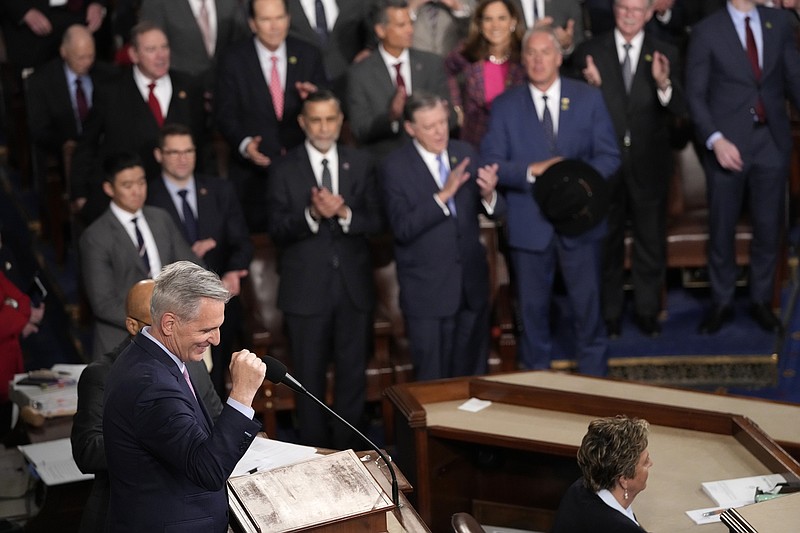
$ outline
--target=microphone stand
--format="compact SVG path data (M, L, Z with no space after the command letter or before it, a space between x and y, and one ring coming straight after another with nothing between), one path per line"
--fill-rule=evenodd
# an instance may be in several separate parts
M293 379L292 385L286 384L294 390L302 393L313 400L325 410L333 415L365 441L379 456L384 462L388 468L391 476L392 501L397 509L400 509L399 496L399 487L396 474L390 460L386 456L375 443L354 426L343 418L326 404L308 391L297 381ZM291 377L287 374L287 378Z

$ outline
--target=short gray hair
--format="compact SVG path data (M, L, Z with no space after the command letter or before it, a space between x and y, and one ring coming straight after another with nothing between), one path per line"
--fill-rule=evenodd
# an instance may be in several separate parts
M562 55L564 55L564 51L552 25L545 25L543 26L535 26L528 29L525 33L522 40L522 45L523 51L527 44L529 39L536 34L545 34L550 36L557 51Z
M225 288L217 274L189 261L178 261L164 267L155 279L153 293L150 306L152 319L154 324L159 324L165 312L173 312L180 320L193 320L199 315L199 302L203 297L227 303L231 296L230 292Z

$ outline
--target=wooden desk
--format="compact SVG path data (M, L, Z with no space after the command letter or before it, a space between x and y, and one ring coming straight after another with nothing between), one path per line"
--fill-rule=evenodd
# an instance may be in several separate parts
M581 475L574 457L591 418L621 414L645 418L651 422L650 449L654 462L646 491L638 496L633 506L643 526L652 533L681 532L725 533L724 525L697 526L685 515L685 511L714 505L701 489L700 482L775 472L800 473L800 465L746 417L671 405L660 405L628 399L623 393L610 398L570 391L531 387L494 377L454 379L437 382L395 385L386 392L395 409L397 444L395 459L416 487L416 509L433 531L446 531L453 512L470 511L484 524L548 531L564 490ZM476 414L458 410L457 406L471 396L493 401L492 406Z

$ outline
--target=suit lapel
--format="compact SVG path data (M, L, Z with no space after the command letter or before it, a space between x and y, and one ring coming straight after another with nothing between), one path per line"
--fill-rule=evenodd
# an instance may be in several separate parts
M301 81L298 72L300 67L299 65L301 58L299 58L294 40L288 36L286 40L287 66L286 82L284 90L284 110L296 107L299 103L299 94L294 88L296 82Z
M437 193L440 189L438 185L438 177L433 175L417 150L413 142L406 143L407 158L412 166L410 176L417 177L419 187L423 190L427 190L432 195Z
M277 123L277 118L274 110L274 106L269 88L268 82L261 67L256 50L255 37L252 42L244 48L245 54L242 61L242 66L247 70L243 74L243 78L250 84L254 85L252 88L255 94L256 105L265 107L267 112Z
M198 177L196 174L195 179L196 200L197 210L198 239L211 234L211 229L208 224L212 217L216 207L214 199L210 192L207 180L203 177Z
M720 42L728 49L728 56L732 62L737 63L733 69L740 72L746 77L755 81L755 76L750 65L746 50L742 45L730 14L725 10L722 18L725 22L721 26L719 33Z
M758 10L761 24L763 49L762 54L762 79L767 76L769 72L773 69L777 61L779 55L778 44L778 36L776 32L773 28L774 24L771 10L759 8Z
M306 40L313 40L313 42L318 43L319 41L316 33L312 27L300 2L289 2L289 12L291 19L293 29Z
M120 242L125 251L124 253L128 256L128 260L140 271L143 277L146 277L148 273L145 269L142 259L139 257L137 248L126 229L109 208L104 215L111 232L111 237L114 242ZM134 215L129 214L131 219Z
M337 144L338 158L339 162L338 171L338 193L345 199L345 203L347 203L347 199L352 198L352 187L353 187L351 171L351 164L348 158L348 152L342 147Z

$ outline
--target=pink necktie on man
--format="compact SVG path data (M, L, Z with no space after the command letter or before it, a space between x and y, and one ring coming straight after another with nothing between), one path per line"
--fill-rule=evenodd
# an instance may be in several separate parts
M276 116L278 120L281 120L283 116L284 106L284 97L281 85L280 75L277 67L278 57L273 55L271 58L272 66L270 74L270 79L269 88Z
M196 394L192 385L189 374L188 373L188 369L184 364L184 368L182 373L184 378L188 385L190 390L197 401L197 399Z

